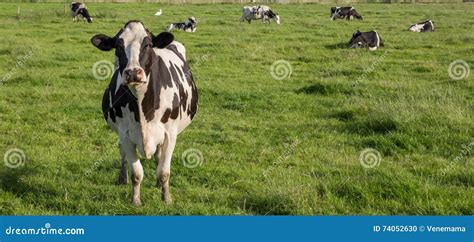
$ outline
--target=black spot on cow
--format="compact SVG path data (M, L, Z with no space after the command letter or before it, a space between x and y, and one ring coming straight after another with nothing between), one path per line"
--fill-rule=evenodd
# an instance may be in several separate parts
M124 108L128 105L129 110L134 113L134 117L135 121L139 122L139 113L137 101L135 97L131 92L127 86L120 85L120 86L116 93L114 93L116 88L119 71L116 71L113 76L109 87L105 90L102 101L102 109L104 117L107 121L108 116L114 122L116 122L116 117L123 118L122 108Z
M161 57L156 57L154 57L153 66L150 72L150 78L146 92L144 98L142 102L142 109L145 116L146 121L150 122L154 117L154 111L160 108L160 97L161 89L164 88L164 89L173 87L171 74Z
M179 115L180 105L180 101L178 96L177 93L175 93L173 98L172 105L172 110L170 116L171 119L177 119L178 115Z
M166 109L160 121L163 123L166 123L167 122L169 118L171 113L171 109L169 108L167 109Z

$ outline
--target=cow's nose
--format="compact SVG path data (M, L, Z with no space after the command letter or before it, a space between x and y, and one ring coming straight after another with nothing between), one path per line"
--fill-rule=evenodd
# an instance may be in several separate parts
M126 69L124 72L125 78L127 81L128 82L140 82L142 78L143 70L140 68L133 68L129 69Z

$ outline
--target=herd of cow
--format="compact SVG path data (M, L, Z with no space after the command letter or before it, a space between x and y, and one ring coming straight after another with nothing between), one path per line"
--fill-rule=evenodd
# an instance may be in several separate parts
M128 166L130 171L133 190L132 201L133 205L140 205L140 187L144 174L139 157L149 159L154 156L157 162L157 184L162 190L162 200L167 203L172 202L169 185L171 161L178 134L184 130L192 121L198 109L198 94L191 70L186 60L186 54L184 46L175 40L173 35L170 31L175 28L190 32L196 31L197 20L192 16L186 22L170 24L165 32L155 35L148 30L141 21L129 21L112 37L100 33L91 38L91 43L100 50L105 51L115 50L115 69L110 83L103 94L102 103L102 109L104 117L107 123L119 136L119 148L121 156L121 169L118 182L124 184L128 183ZM250 21L260 19L264 22L274 21L280 25L280 16L267 6L261 6L244 7L240 21ZM377 31L363 32L357 31L353 34L350 44L350 48L361 48L366 46L373 51L384 44ZM353 7L332 7L331 12L331 20L342 19L364 19ZM73 20L78 21L81 17L89 22L93 21L85 5L74 1L71 5L71 13ZM417 32L434 31L433 21L427 21L422 23L412 25L409 30Z

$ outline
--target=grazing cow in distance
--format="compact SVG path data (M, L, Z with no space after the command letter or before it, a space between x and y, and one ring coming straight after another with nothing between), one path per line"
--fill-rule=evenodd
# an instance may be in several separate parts
M172 29L180 29L186 32L195 32L197 28L197 22L196 18L192 16L193 17L188 18L188 20L184 22L174 23L170 24L167 28L166 30L167 32L171 32Z
M435 30L434 23L432 20L428 20L423 22L411 25L408 30L412 32L430 32Z
M350 20L354 18L361 20L364 18L352 7L333 7L330 9L331 13L331 20L334 20L338 18L342 19L345 18L348 20Z
M384 43L382 39L379 34L375 31L364 32L360 32L358 29L352 36L351 40L349 42L349 47L352 48L364 48L367 46L371 51L375 50L379 47L383 47Z
M271 20L275 21L278 24L280 24L280 16L269 7L264 5L260 5L258 6L251 6L253 7L247 6L243 7L242 11L242 15L240 19L240 22L246 21L250 24L252 20L257 20L261 19L263 23L267 22L271 22L269 21Z
M133 191L132 204L141 205L140 192L140 187L144 174L139 157L150 159L154 156L157 162L157 176L162 192L162 200L167 203L172 202L169 185L171 160L177 137L192 121L197 111L198 95L190 67L186 61L185 48L181 43L174 41L174 36L168 32L163 32L156 36L146 29L142 22L134 20L128 22L115 36L111 37L103 34L99 34L92 37L91 41L94 46L103 51L109 51L115 48L115 70L111 81L103 96L102 103L102 111L107 123L119 136L119 147L122 158L122 167L118 183L125 184L128 179L126 161L130 164Z
M90 15L85 4L84 3L76 2L71 2L70 7L71 12L71 16L73 19L73 21L79 21L79 18L83 19L84 21L87 20L87 22L92 23L93 19Z

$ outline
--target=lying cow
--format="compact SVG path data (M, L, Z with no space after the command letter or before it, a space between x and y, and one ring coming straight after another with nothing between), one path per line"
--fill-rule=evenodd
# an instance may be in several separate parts
M243 7L242 11L242 15L240 19L240 22L246 21L250 24L252 20L257 20L261 19L263 23L267 22L271 22L269 21L271 20L275 21L278 24L280 24L280 18L278 14L273 11L270 7L264 5L261 5L257 6L251 6L253 7L247 6Z
M177 135L185 129L191 122L197 111L198 95L190 68L186 61L185 48L181 43L174 41L174 36L168 32L164 32L156 36L147 30L142 22L136 21L129 21L113 38L103 34L96 35L90 40L94 46L103 51L109 51L115 48L115 70L111 81L103 96L102 103L102 111L107 123L119 136L119 146L122 159L122 167L118 183L127 183L128 176L126 166L126 160L130 164L133 189L132 203L140 206L140 185L144 175L143 170L139 157L150 159L153 155L157 161L157 170L158 182L161 186L162 192L162 200L167 203L171 203L171 195L169 189L170 169L173 151L176 143Z
M342 19L345 18L348 20L350 20L354 18L361 20L364 18L352 7L333 7L329 10L331 11L331 20L334 20L338 18Z
M379 47L383 47L384 45L383 41L379 34L375 31L364 32L360 32L358 29L357 32L353 33L353 35L350 41L349 42L349 47L352 48L364 48L367 46L371 51L375 50Z
M90 15L85 4L83 3L77 2L73 2L70 4L71 16L73 19L73 21L79 21L79 19L87 20L87 22L91 23L93 20Z
M168 26L166 30L167 32L171 32L172 29L180 29L186 32L195 32L197 28L197 21L195 17L189 17L187 21L178 23L173 23Z
M434 31L435 27L434 26L434 22L431 20L427 20L427 21L420 23L411 25L409 29L409 31L416 32L429 32Z

